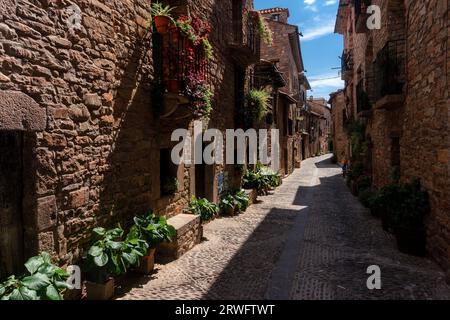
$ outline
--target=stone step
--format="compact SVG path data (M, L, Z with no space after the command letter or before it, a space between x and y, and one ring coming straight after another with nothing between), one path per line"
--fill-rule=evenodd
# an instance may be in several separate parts
M192 214L179 214L166 221L176 229L176 235L174 240L170 243L162 243L157 248L157 259L162 258L162 260L173 259L177 259L195 246L200 243L203 235L203 230L200 217Z
M249 198L249 204L254 204L256 202L257 198L257 193L256 189L245 189L244 191Z

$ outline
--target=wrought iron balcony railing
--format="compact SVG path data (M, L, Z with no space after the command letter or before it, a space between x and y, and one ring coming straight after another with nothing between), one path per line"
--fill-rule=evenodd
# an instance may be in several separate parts
M234 18L231 24L232 30L231 35L232 33L231 41L229 45L233 51L233 57L245 66L259 62L261 51L261 37L257 29L257 25L260 13L251 11L247 14L238 15L238 17Z
M175 28L166 34L160 34L155 32L153 36L153 53L155 76L164 86L167 91L171 93L184 93L187 83L192 81L203 82L208 81L209 69L208 59L205 59L205 54L201 45L194 45L183 33Z
M405 82L405 40L397 40L393 41L388 41L384 47L377 55L374 66L375 78L375 100L379 100L389 95L399 95L403 93L403 89Z
M342 79L345 80L349 77L351 77L353 69L353 50L349 49L351 50L345 51L343 53L341 59L341 67Z
M361 80L358 84L356 88L357 108L357 113L361 116L365 116L369 114L372 109L372 104L371 104L369 95L366 91L364 87L364 80Z

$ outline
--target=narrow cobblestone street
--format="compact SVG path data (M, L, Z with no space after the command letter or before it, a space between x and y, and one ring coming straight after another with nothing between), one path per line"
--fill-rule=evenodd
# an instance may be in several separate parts
M132 276L121 289L120 299L368 299L441 299L450 298L450 290L445 284L443 272L430 260L404 255L398 252L393 237L382 231L379 221L371 217L369 213L348 190L341 176L340 168L330 163L330 155L303 161L301 169L297 170L271 195L259 198L259 202L248 209L246 213L235 217L218 219L204 226L204 241L178 260L164 265L157 265L155 273L149 277ZM369 265L377 265L381 268L382 290L369 291L366 286L367 277L366 270Z

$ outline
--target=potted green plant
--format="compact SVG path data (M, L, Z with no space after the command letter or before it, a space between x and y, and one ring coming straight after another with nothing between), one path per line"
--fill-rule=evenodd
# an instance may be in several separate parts
M51 257L47 252L43 252L39 255L31 258L24 264L28 274L18 278L14 275L9 276L6 281L0 284L0 300L63 300L63 295L66 290L71 288L67 282L69 275L66 270L58 267L52 263Z
M266 22L264 17L257 11L251 11L249 16L250 17L256 21L256 29L262 40L268 45L272 45L273 41L272 30L271 32L270 28Z
M261 121L266 115L269 109L270 105L269 103L270 99L270 93L264 90L260 90L252 89L246 94L245 99L244 117L247 125L249 126L256 122Z
M200 216L202 222L206 222L211 220L215 218L219 211L219 209L217 205L211 202L206 199L198 199L194 196L193 196L189 204L189 209L191 213Z
M233 216L235 212L236 212L238 208L238 204L236 200L233 196L233 195L228 193L222 196L219 203L219 208L222 214L224 215Z
M153 17L155 24L156 29L158 33L164 34L168 32L170 26L173 21L173 20L170 14L171 12L174 8L173 8L169 6L165 6L158 2L156 2L151 5L151 14Z
M248 170L244 175L243 181L243 185L244 189L256 189L259 196L260 195L267 195L269 191L277 187L281 184L281 177L270 168L262 165L259 162L254 170Z
M137 217L134 218L134 224L131 228L127 237L127 241L134 239L143 239L147 244L147 250L142 258L139 266L136 270L141 273L146 274L150 274L154 269L155 254L157 245L163 242L171 242L176 235L176 231L174 227L168 224L166 217L158 217L152 210L149 214Z
M145 242L137 240L137 245L131 242L121 241L124 233L123 229L119 227L109 230L102 228L95 228L93 231L93 242L87 253L86 261L87 279L86 283L87 295L88 300L108 300L114 296L114 277L126 273L128 268L138 265L146 246Z
M178 179L175 177L165 177L163 180L162 187L162 191L163 195L172 195L176 193L178 191L179 185Z
M394 230L399 250L404 253L417 256L425 256L426 252L426 234L424 222L424 218L430 209L428 194L427 192L422 190L418 180L410 184L404 185L404 196L398 210L394 213L394 219L395 223Z
M237 203L239 211L244 212L246 211L249 206L250 202L250 200L248 196L245 192L244 190L238 190L234 195L235 200Z

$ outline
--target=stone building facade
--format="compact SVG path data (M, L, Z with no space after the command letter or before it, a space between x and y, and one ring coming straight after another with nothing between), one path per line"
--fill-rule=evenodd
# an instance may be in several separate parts
M157 73L154 58L162 55L154 41L156 36L149 26L149 8L151 1L138 0L124 1L86 0L71 1L27 0L1 0L0 5L0 157L2 174L0 180L0 260L2 273L9 273L20 268L26 258L44 250L52 253L60 264L77 263L89 241L92 228L99 226L110 227L120 223L126 228L134 215L144 214L152 209L168 217L186 217L185 225L194 223L183 214L192 195L202 196L216 202L222 190L233 187L234 166L170 165L170 149L176 144L169 139L173 129L184 128L192 132L194 119L202 120L203 126L222 130L235 127L235 114L240 105L239 94L248 87L249 66L259 60L259 41L247 20L246 12L253 10L253 1L181 0L162 2L176 7L175 17L183 15L200 18L214 25L210 38L214 51L208 66L207 82L213 93L213 111L209 117L195 116L186 106L186 98L179 94L163 94L161 99L155 97L155 80ZM165 177L177 178L178 184L176 192L170 195L163 194ZM253 35L253 43L249 43L249 34Z
M304 148L302 138L302 122L301 113L305 107L306 93L310 88L304 73L304 67L300 43L299 31L298 26L289 24L289 10L285 8L272 8L259 11L261 12L274 36L273 43L269 45L263 42L261 50L261 58L274 63L282 74L286 82L284 86L278 89L278 94L275 120L280 131L280 160L281 174L286 175L291 174L295 168L300 167L302 161L305 157L302 151Z
M323 98L315 98L311 96L306 103L309 107L310 113L312 119L311 132L312 141L311 146L311 153L314 155L320 155L329 152L330 147L331 131L332 120L331 117L331 112L328 106L327 100Z
M402 181L409 181L419 177L423 186L430 194L432 210L427 219L428 233L428 251L447 271L450 266L450 209L449 205L450 171L449 89L448 80L449 73L448 36L449 29L448 0L414 1L397 1L372 0L370 3L379 7L381 11L381 28L370 30L366 27L367 18L365 1L355 1L341 0L336 25L336 32L344 35L344 48L342 77L346 80L345 103L349 115L364 122L366 126L366 138L369 142L368 173L372 175L374 186L378 188L390 183L392 171L399 171Z
M340 90L333 93L330 96L329 104L331 105L332 123L332 127L331 134L333 141L333 151L336 157L337 162L341 164L349 159L348 149L349 149L348 141L348 137L345 129L345 125L347 121L347 116L344 91Z

